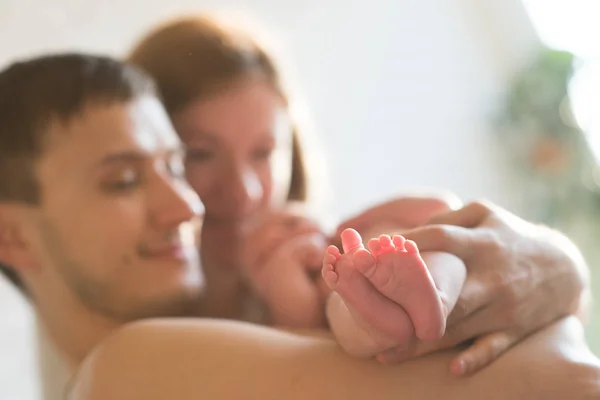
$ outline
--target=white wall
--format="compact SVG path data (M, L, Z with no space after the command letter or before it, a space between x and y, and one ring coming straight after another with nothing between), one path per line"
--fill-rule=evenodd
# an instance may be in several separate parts
M519 200L492 141L486 118L495 96L535 40L518 0L368 0L310 0L294 1L272 0L103 0L0 0L0 64L4 65L15 57L51 50L80 49L122 54L149 25L173 13L215 6L245 10L273 33L280 35L279 43L293 62L301 91L310 106L313 122L329 161L336 216L346 215L370 203L412 187L441 187L452 190L467 199L485 196L511 208L517 207ZM35 399L28 380L34 365L29 347L31 317L12 292L0 284L0 399Z

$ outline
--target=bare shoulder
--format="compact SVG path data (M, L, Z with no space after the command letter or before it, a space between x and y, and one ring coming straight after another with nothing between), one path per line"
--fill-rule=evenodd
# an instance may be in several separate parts
M269 380L261 380L266 383L262 388L252 380L265 376L276 376L278 361L285 352L300 353L304 347L331 349L336 345L330 340L317 337L307 337L240 322L203 319L154 319L130 324L117 331L100 344L87 358L78 372L70 398L74 400L91 400L112 398L141 399L153 399L176 398L180 400L197 398L202 395L211 398L234 398L243 392L244 387L258 388L257 395L269 390ZM226 378L234 379L238 384L232 386Z
M383 366L370 361L353 359L341 352L336 344L328 338L299 335L243 323L195 319L189 320L152 320L129 325L116 332L98 347L82 365L71 396L72 400L89 400L119 398L146 400L172 398L180 400L204 398L235 398L258 399L272 398L303 399L309 398L348 399L479 399L484 392L486 399L600 399L600 365L585 344L580 323L575 317L566 318L531 336L481 372L469 378L453 378L446 370L453 355L452 351L433 354L393 366Z
M133 390L137 391L145 387L154 387L150 382L155 376L162 373L161 369L170 367L168 358L171 353L171 347L178 342L168 339L172 337L176 337L181 330L178 322L165 320L148 320L127 325L116 331L95 348L82 364L77 372L69 399L78 400L90 400L112 398L138 398L136 394L129 393Z

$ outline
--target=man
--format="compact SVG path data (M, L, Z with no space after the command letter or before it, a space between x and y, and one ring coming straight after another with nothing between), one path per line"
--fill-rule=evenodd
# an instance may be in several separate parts
M108 58L82 55L54 55L18 63L0 73L0 261L15 284L29 297L48 332L74 371L87 358L76 392L83 398L133 398L129 388L143 398L144 391L170 393L176 388L181 388L180 398L195 398L208 392L213 398L274 397L292 383L299 399L332 394L328 399L346 398L350 392L357 398L378 397L378 389L392 396L401 393L408 398L439 398L439 392L458 398L478 398L481 392L510 397L565 391L571 395L591 392L597 371L579 336L576 320L565 321L535 335L535 340L524 342L481 373L458 385L445 374L450 352L393 367L379 367L367 361L348 360L330 340L291 336L246 325L205 321L191 322L192 335L180 336L182 324L134 325L132 329L119 329L122 325L145 318L190 315L201 298L203 281L194 236L203 207L183 178L183 149L147 77L135 69ZM346 385L359 382L361 390L349 392ZM584 383L572 389L573 375ZM539 363L552 363L553 369L542 370ZM149 344L154 352L135 353ZM239 385L228 385L229 379L247 383ZM339 369L344 374L330 375L326 372ZM522 382L520 373L527 374L528 382ZM122 387L138 380L140 385ZM113 339L103 340L114 331ZM138 362L129 366L123 361Z
M154 91L151 81L138 71L107 58L66 55L45 58L15 65L1 74L0 81L0 138L0 259L12 268L2 268L11 280L29 296L49 333L72 366L77 365L96 343L108 333L125 322L147 317L186 315L199 300L202 278L195 243L195 231L203 206L183 178L183 149Z

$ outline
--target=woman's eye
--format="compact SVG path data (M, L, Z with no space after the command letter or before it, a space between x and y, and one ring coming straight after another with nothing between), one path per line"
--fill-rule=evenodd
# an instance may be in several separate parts
M209 150L201 149L188 149L186 155L186 161L189 162L203 162L208 161L214 158L214 152Z
M264 160L269 159L273 152L273 148L265 148L263 149L257 149L253 154L253 158L256 160Z

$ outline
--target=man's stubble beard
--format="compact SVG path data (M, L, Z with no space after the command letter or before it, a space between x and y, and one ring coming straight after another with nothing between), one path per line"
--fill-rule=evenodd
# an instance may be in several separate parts
M141 301L135 301L127 296L127 294L115 293L114 286L111 282L102 282L85 274L85 269L81 268L81 264L69 258L60 238L56 231L51 224L47 223L43 226L42 232L48 253L56 271L67 287L86 309L94 313L110 319L122 322L128 322L147 318L170 317L182 317L194 315L199 307L203 290L203 275L199 257L192 254L188 255L190 274L188 284L182 286L181 290L154 298L147 298Z

